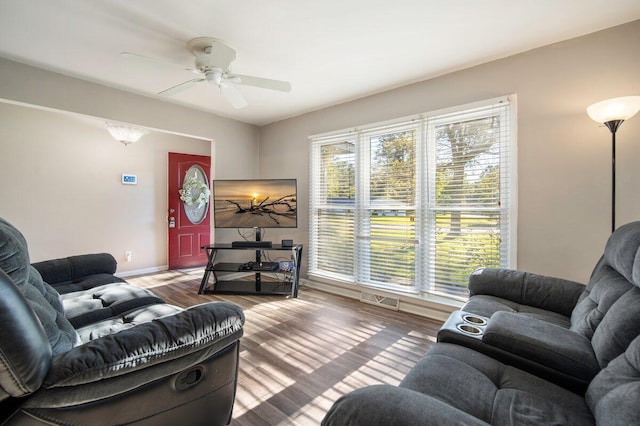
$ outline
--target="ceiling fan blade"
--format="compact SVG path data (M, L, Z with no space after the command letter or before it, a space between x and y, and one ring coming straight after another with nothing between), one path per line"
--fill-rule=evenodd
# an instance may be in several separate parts
M244 98L240 92L234 86L222 83L219 87L223 96L234 108L239 109L244 107L248 105L247 101Z
M150 64L166 67L171 67L193 72L199 72L192 68L164 60L145 56L133 53L127 52L121 52L120 55L125 57Z
M279 91L285 92L289 92L291 89L291 84L288 82L244 75L236 74L228 75L224 78L228 79L232 79L239 84L247 85L262 88Z
M203 78L197 78L195 79L189 80L167 89L160 92L157 94L164 96L171 96L176 94L191 87L195 84L200 82L207 81Z

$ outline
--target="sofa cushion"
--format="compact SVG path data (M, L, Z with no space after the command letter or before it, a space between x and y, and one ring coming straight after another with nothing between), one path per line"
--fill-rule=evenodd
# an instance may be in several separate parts
M608 240L605 248L604 257L605 262L622 275L630 282L640 287L640 221L624 224L617 229Z
M500 268L478 268L470 275L468 285L471 299L480 294L493 296L544 311L553 312L566 317L570 316L571 312L579 297L584 290L584 285L573 281L516 270Z
M562 327L569 328L571 323L569 317L558 313L530 306L498 297L489 295L475 295L468 301L462 309L464 311L486 317L491 317L493 313L502 311L521 314L525 317L548 322Z
M184 309L168 304L157 304L159 305L146 306L118 316L102 320L80 328L77 331L83 343L125 330L146 322L169 315L173 315L184 310Z
M602 369L613 359L624 352L636 336L640 335L640 288L635 287L623 295L612 305L596 330L591 340L594 351Z
M78 255L38 262L33 264L39 271L45 281L53 285L60 283L68 283L76 281L84 277L101 273L110 274L115 274L117 267L117 263L113 256L107 253L90 254Z
M78 291L82 291L97 286L115 282L125 282L124 280L113 275L116 271L117 267L117 263L115 259L111 254L105 253L97 253L93 254L89 254L70 256L65 258L55 259L34 263L33 265L40 273L44 281L53 287L61 294Z
M453 407L437 399L429 397L413 390L389 385L371 385L351 392L341 397L335 402L322 421L321 426L372 426L376 425L411 426L426 425L449 426L487 426L488 423Z
M71 349L79 340L77 333L71 324L65 317L59 294L50 286L44 283L38 271L30 265L28 250L26 241L21 233L4 219L0 218L0 268L7 273L13 282L23 294L32 308L42 325L48 338L54 355Z
M65 315L76 329L109 318L114 317L146 305L161 304L165 302L149 290L135 287L127 283L113 283L100 286L83 291L68 293L61 295Z
M570 329L590 339L607 312L619 297L634 287L626 278L608 265L602 265L596 267L588 284L573 310L571 316L571 324Z
M586 400L598 423L610 425L625 425L640 424L640 384L640 337L638 335L623 354L609 363L609 365L596 376L589 386L586 395Z
M580 425L594 424L594 420L583 398L574 393L523 371L501 363L487 356L462 346L438 342L417 364L399 385L437 399L455 408L491 424L499 425L512 424L534 425L547 424Z
M83 291L96 287L117 282L125 283L125 280L110 274L104 273L100 273L81 278L73 282L68 282L53 284L52 287L61 294Z
M594 270L585 290L579 299L571 314L571 329L591 339L609 311L619 298L633 289L640 287L640 222L632 222L618 228L609 238L606 244L604 253ZM629 341L625 339L624 347L615 350L615 357L625 349ZM614 357L608 356L608 360ZM608 326L611 326L611 319Z

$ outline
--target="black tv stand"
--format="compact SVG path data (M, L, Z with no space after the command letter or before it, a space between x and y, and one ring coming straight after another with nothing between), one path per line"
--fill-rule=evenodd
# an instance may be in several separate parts
M298 285L302 256L303 245L299 244L284 247L280 244L273 244L269 247L243 246L237 246L233 244L216 244L208 245L201 247L206 251L208 260L201 283L198 294L248 294L271 295L285 295L291 297L298 297ZM293 264L293 270L278 269L266 271L259 268L248 270L238 269L245 264L240 262L232 263L215 263L216 255L221 250L249 251L255 254L256 264L260 264L263 251L278 251L291 253L291 260ZM236 274L245 272L255 275L253 280L227 279L222 275ZM262 274L277 277L276 281L262 281ZM213 275L213 283L208 283Z

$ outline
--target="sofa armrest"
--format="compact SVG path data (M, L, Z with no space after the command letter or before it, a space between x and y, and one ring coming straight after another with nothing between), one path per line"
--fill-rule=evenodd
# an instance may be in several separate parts
M388 385L374 385L356 390L338 399L328 412L322 421L322 426L340 426L344 425L359 426L385 426L389 425L400 426L408 426L421 425L425 426L484 425L489 424L440 400L410 389Z
M514 302L558 313L569 317L573 309L585 287L583 284L568 280L514 270L497 268L480 268L472 273L469 278L469 286L470 296L479 295L488 295L510 300Z
M538 363L588 382L601 370L589 339L582 335L554 324L514 313L500 311L492 315L484 331L482 342Z
M209 356L224 348L241 337L245 317L241 308L233 304L225 302L213 302L192 307L173 315L165 316L129 329L88 342L53 358L51 367L43 385L48 388L75 386L123 375L128 373L171 361L199 352L204 352Z
M32 265L41 275L44 281L54 286L58 283L69 283L84 277L100 274L115 274L117 267L117 263L114 257L108 253L97 253L91 254L79 255L33 263Z

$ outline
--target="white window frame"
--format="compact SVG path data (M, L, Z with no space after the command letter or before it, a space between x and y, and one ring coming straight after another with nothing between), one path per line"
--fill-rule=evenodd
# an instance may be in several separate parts
M517 269L517 112L516 95L506 96L389 121L322 135L310 136L310 234L310 251L309 276L316 277L413 295L428 299L441 297L462 300L462 298L437 292L433 289L434 275L433 263L435 258L430 252L435 245L428 241L428 229L434 229L436 207L429 202L434 193L435 163L435 145L430 134L438 123L445 122L451 117L466 116L465 120L475 116L490 116L485 109L475 113L472 111L492 105L507 104L508 109L504 118L508 120L508 136L502 140L501 152L505 150L506 154L500 156L500 167L508 173L501 173L501 196L500 214L505 216L508 220L501 220L501 236L507 239L500 257L501 267ZM416 265L414 286L372 283L368 278L366 252L358 242L367 237L365 217L373 207L368 205L369 173L364 171L370 170L369 136L406 128L415 129L417 138L416 155L416 195L415 215L416 237L420 242L416 246ZM355 159L356 178L355 183L355 221L353 254L354 258L354 270L352 275L328 273L317 267L317 243L314 239L316 219L314 215L321 204L317 198L314 183L318 181L318 168L314 166L321 146L345 139L354 140L356 148Z

